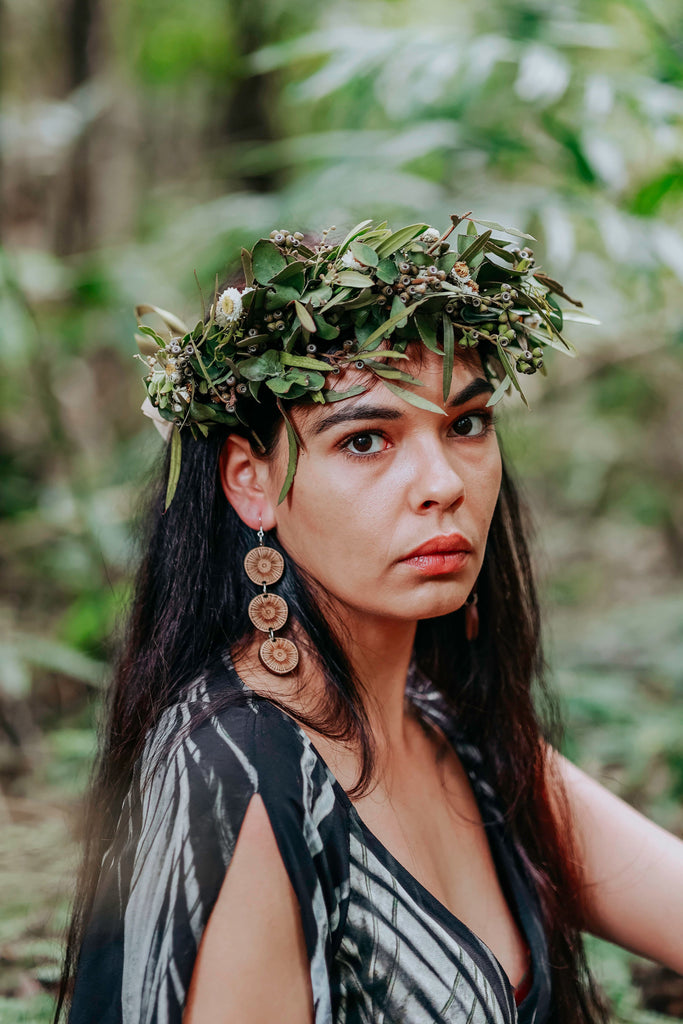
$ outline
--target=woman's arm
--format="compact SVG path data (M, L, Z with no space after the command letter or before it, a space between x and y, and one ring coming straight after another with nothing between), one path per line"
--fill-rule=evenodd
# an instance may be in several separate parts
M297 899L282 861L263 801L258 794L253 796L243 821L230 865L199 948L182 1024L273 1024L312 1024L313 1010L309 966Z
M586 930L637 954L654 960L683 974L683 841L648 819L551 748L551 755L565 783L571 812L575 822L585 884Z

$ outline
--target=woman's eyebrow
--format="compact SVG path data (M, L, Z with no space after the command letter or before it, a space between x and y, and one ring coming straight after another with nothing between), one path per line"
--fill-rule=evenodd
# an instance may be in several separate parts
M343 423L377 419L391 421L401 419L405 414L397 408L378 405L358 405L348 408L339 408L319 420L312 429L312 434L316 436L328 429ZM494 390L492 384L484 378L475 378L449 400L446 407L451 408L459 406L482 394L491 394Z

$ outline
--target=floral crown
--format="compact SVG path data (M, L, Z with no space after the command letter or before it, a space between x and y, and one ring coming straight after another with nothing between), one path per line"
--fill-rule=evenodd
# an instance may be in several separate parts
M478 348L486 377L498 383L488 403L493 406L512 387L527 404L517 376L545 371L544 350L549 346L573 355L574 349L562 336L563 319L590 319L561 311L556 295L580 307L557 282L536 267L532 251L495 235L499 232L533 242L533 236L467 215L451 217L451 226L443 233L423 223L391 230L385 222L362 221L338 244L330 244L327 229L319 242L310 243L302 233L275 230L241 253L245 287L217 290L209 310L192 330L171 313L149 305L137 306L139 357L146 365L144 410L173 441L165 508L172 500L180 473L180 430L187 426L195 438L217 425L247 427L261 451L265 449L254 427L265 389L273 395L286 425L289 449L288 471L278 500L283 501L292 483L302 441L285 408L288 401L334 402L366 391L361 384L342 392L328 387L328 378L351 366L366 370L408 403L442 414L444 410L401 384L422 385L421 381L399 368L409 342L420 339L427 349L443 357L443 401L449 394L456 348ZM168 338L138 321L147 313L156 313L169 330Z

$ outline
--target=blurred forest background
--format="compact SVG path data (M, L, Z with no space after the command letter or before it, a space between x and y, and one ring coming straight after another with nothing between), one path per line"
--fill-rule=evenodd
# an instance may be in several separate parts
M510 400L503 429L538 526L537 558L545 602L550 670L567 715L566 754L661 825L683 836L683 129L683 8L678 0L438 0L417 4L402 0L267 0L0 0L0 424L0 565L0 1020L48 1022L78 850L78 810L95 744L94 730L118 620L125 610L134 556L131 522L137 495L161 455L161 439L138 410L144 396L133 338L133 304L144 300L191 316L200 310L194 275L207 290L241 247L277 226L297 230L347 227L366 216L447 226L450 212L475 214L532 232L537 258L602 326L571 325L579 360L554 353L548 381L529 380L530 414ZM614 1008L614 1020L639 1024L683 1017L683 979L606 943L590 940L591 959Z

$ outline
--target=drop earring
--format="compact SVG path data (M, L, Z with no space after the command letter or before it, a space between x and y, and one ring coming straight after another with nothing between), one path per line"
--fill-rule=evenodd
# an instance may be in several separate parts
M263 545L264 537L261 516L259 516L258 545L247 552L244 561L244 568L250 580L264 589L249 602L248 614L251 621L256 628L269 634L268 638L260 645L259 654L261 661L269 671L279 675L287 674L296 668L299 658L298 649L292 641L282 637L275 637L274 631L280 629L286 622L289 610L287 604L283 598L267 591L267 586L276 583L281 577L284 571L284 559L277 550Z
M479 631L478 594L475 587L465 601L465 628L467 640L472 641L477 638Z

